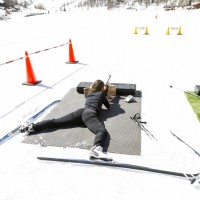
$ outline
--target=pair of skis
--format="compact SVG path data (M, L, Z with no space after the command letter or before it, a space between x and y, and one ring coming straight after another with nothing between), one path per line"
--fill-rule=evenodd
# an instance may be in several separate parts
M53 161L66 162L83 164L88 165L108 166L110 167L121 168L137 170L144 171L161 174L169 175L173 176L186 178L192 185L199 177L200 173L195 173L195 174L176 172L171 171L156 169L142 166L115 162L110 162L95 160L77 159L67 158L63 158L43 157L38 157L36 158L40 160ZM57 100L52 102L42 109L35 114L26 121L27 125L33 122L40 116L48 109L57 103L61 100ZM21 126L21 124L1 138L0 139L0 144L1 144L9 139L18 133ZM137 115L132 118L131 119L138 123L139 126L140 124L140 128L148 134L148 136L157 140L143 125L141 127L141 122L137 121L140 119L140 115Z
M114 162L116 161L110 162L109 161L95 160L80 159L72 158L62 158L48 157L44 157L38 156L37 159L45 161L64 162L70 163L74 163L88 165L93 165L110 167L119 168L130 169L143 171L155 173L168 175L185 178L190 181L191 185L192 184L199 178L200 173L196 173L194 174L178 172L163 170L151 168L143 166L136 165L124 163ZM138 113L133 117L130 118L134 121L134 122L138 124L138 125L150 138L155 140L158 141L154 135L143 126L143 123L146 123L140 121L141 117L139 113Z
M57 103L61 101L59 100L55 100L57 101L54 101L49 104L43 108L27 120L26 123L27 125L34 122L37 118L41 116L45 111ZM0 144L4 143L6 141L18 133L19 133L19 128L20 130L21 125L18 125L17 127L5 135L1 138L0 139Z
M77 159L75 158L62 158L48 157L44 157L38 156L37 159L45 161L64 162L68 163L72 163L88 165L92 165L108 167L120 168L137 170L161 174L174 176L177 177L181 177L186 179L190 181L191 185L192 184L198 180L200 173L194 173L196 174L177 172L164 170L146 167L145 166L133 165L134 164L121 163L113 161L113 162L98 160ZM146 123L144 122L139 121L141 118L139 114L138 113L133 117L130 118L135 121L142 130L152 139L153 139L157 141L156 137L149 131L144 127L142 123ZM197 182L200 183L200 181Z

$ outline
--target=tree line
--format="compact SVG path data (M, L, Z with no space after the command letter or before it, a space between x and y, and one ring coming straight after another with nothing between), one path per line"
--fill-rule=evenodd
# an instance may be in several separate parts
M147 7L153 4L158 5L158 6L163 4L170 5L172 4L178 6L190 6L193 4L191 3L199 2L199 0L77 0L77 6L80 7L94 7L107 6L108 10L109 9L123 5L134 6L135 4L144 5ZM7 9L13 8L17 9L19 5L25 8L26 8L30 5L33 4L33 0L26 0L22 1L14 0L0 0L0 7ZM66 5L68 4L69 0L66 0Z

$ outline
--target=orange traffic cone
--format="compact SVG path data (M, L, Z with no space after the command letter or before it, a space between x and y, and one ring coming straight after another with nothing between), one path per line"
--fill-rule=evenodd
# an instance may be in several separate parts
M42 81L37 81L35 77L34 70L33 72L32 66L30 61L29 56L26 50L25 53L26 58L25 56L26 64L26 70L27 82L21 83L24 85L35 85L41 82Z
M75 60L74 52L73 49L71 39L69 41L69 61L65 63L72 64L79 62Z

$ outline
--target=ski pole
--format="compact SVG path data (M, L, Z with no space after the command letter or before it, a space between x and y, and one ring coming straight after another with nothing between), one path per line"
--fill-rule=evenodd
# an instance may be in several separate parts
M141 117L139 113L137 113L133 116L135 117L130 117L140 128L140 129L144 131L151 140L152 138L157 141L158 141L156 137L155 139L155 136L142 124L146 124L147 122L140 121L137 119L141 119Z
M130 117L130 119L134 121L139 127L139 128L145 132L148 136L151 140L152 139L148 132L146 132L144 128L141 124L142 123L139 123L136 119L135 121L134 117Z
M146 131L140 122L133 117L130 117L130 119L134 121L139 127L141 130L145 132L150 139L152 139L151 135Z
M187 146L194 151L194 153L198 155L200 158L200 153L193 148L179 137L176 135L170 130L170 133L180 141L186 145Z
M143 130L147 133L154 139L157 141L158 141L156 137L155 139L155 136L142 124L146 124L147 122L142 121L138 121L138 119L141 119L141 115L138 113L134 115L134 119L139 123Z
M200 98L200 96L197 95L191 92L188 92L183 90L179 88L174 87L171 85L170 84L170 88L173 88L185 93L191 95L192 96L196 96L194 97Z

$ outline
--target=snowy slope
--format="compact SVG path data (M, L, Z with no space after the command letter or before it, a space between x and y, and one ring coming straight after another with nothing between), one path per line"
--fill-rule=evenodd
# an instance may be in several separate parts
M18 14L7 22L0 21L1 32L0 39L1 48L0 67L1 100L0 109L0 138L4 135L46 105L54 100L62 98L70 88L77 86L80 81L93 81L98 78L106 80L108 75L112 73L112 82L137 83L137 89L143 91L142 104L142 114L143 120L148 122L147 127L158 139L158 143L151 140L142 132L142 156L113 155L114 159L118 161L144 165L150 167L178 171L190 172L194 173L200 171L200 158L184 145L170 135L170 129L200 152L200 128L199 123L190 106L185 99L183 92L169 87L171 85L186 90L193 90L195 85L199 83L199 61L198 56L200 27L198 22L200 10L181 10L170 12L165 12L161 10L136 11L117 10L108 12L101 9L97 9L86 12L78 11L62 13L54 13L26 18ZM60 199L134 199L178 199L199 199L200 187L197 183L193 186L186 180L172 177L128 170L122 170L95 166L91 167L69 164L43 162L36 159L38 155L72 156L81 157L87 156L88 152L83 150L51 147L46 148L35 145L22 144L23 135L18 135L0 146L0 156L1 160L0 171L0 182L1 188L0 199L22 200L33 199L47 200ZM65 63L68 59L68 45L31 55L30 59L37 79L42 81L40 85L31 87L22 85L26 80L25 63L24 59L1 65L6 62L24 56L25 50L30 53L66 43L72 39L76 59L79 60L79 64L69 65ZM168 26L172 27L181 26L183 35L179 36L175 34L165 35ZM150 34L145 36L141 32L137 35L133 34L135 26L147 26Z

